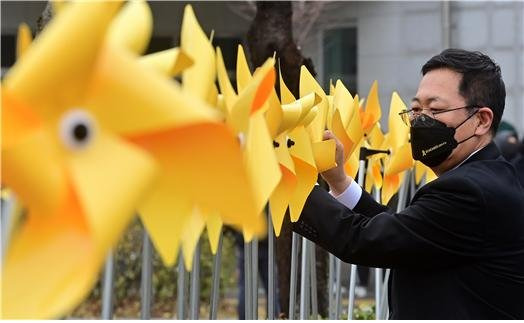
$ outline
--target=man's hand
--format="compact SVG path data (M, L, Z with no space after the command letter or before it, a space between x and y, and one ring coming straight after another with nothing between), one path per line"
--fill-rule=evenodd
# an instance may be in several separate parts
M344 168L344 148L340 141L334 136L332 132L328 130L324 132L323 139L324 140L334 139L336 143L336 154L335 158L337 166L321 173L322 178L327 182L333 194L337 196L344 192L348 188L351 183L352 179L346 175Z

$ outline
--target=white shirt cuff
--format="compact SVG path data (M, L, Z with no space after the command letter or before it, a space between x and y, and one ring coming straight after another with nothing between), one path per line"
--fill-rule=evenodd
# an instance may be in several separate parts
M341 203L350 209L353 209L357 204L361 197L362 193L362 188L353 180L349 186L344 192L337 196L333 195L332 191L328 192L334 197Z

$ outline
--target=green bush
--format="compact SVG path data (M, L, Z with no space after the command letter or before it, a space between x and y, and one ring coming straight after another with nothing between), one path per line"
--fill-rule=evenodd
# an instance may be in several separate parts
M139 219L135 219L129 227L117 245L115 257L114 294L114 316L120 318L140 318L140 295L142 255L143 227ZM173 318L176 312L177 280L177 266L169 267L164 266L158 254L153 252L153 275L152 282L153 288L152 317L167 318ZM221 299L227 293L231 294L237 286L237 280L234 239L229 231L224 231L222 262L220 281L220 291ZM202 307L208 306L210 299L212 280L213 257L211 253L207 235L205 231L201 237L200 278L200 298ZM76 318L99 318L101 311L101 279L103 279L103 267L99 280L87 298L70 316ZM186 282L189 282L189 274L186 273ZM186 286L186 296L188 291Z

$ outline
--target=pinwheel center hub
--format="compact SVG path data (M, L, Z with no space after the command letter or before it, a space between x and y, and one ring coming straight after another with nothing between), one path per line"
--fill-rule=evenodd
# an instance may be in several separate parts
M85 140L89 135L89 131L86 125L84 124L78 124L74 127L73 132L73 134L76 140L81 141Z
M60 122L60 136L66 147L76 150L87 146L92 139L94 134L94 123L93 119L89 113L82 109L74 109L65 113Z
M246 142L245 134L243 132L239 132L237 136L240 146L243 147L245 146Z

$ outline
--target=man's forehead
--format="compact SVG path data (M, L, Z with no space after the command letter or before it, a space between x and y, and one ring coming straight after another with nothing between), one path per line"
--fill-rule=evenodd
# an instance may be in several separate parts
M454 102L454 101L463 99L459 92L459 86L461 78L461 74L455 72L448 69L439 69L428 72L421 80L416 94L412 101L413 102L428 104L434 102L441 102L447 104Z
M428 103L436 101L436 102L441 101L445 101L444 99L438 96L422 97L420 98L416 96L414 97L413 97L411 101L413 102L420 103L424 102L428 102Z

